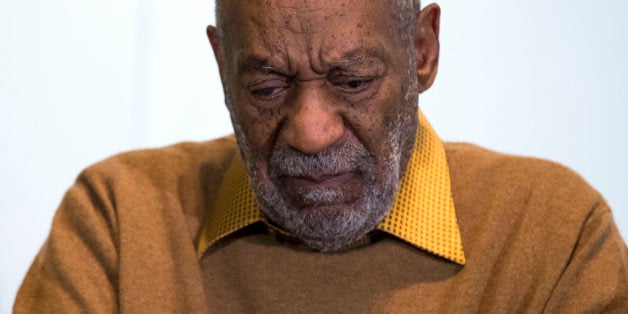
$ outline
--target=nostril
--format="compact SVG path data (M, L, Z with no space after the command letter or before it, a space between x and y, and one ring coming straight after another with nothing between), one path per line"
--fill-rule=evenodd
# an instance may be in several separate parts
M305 154L313 154L324 150L335 143L343 137L344 133L344 125L341 119L337 119L333 117L318 117L305 120L300 120L296 119L287 123L283 132L284 140L288 146Z
M307 154L313 154L322 151L343 137L345 127L343 119L332 99L330 99L323 89L317 88L300 88L296 94L296 96L289 105L280 135L285 144L302 153Z

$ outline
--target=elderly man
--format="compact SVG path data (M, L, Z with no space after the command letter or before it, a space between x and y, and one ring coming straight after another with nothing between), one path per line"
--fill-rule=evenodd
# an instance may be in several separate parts
M432 85L438 69L440 9L435 3L420 10L418 1L405 0L383 1L232 0L217 2L217 26L207 30L218 64L236 137L121 154L85 170L67 194L56 215L50 235L27 275L16 299L15 312L33 311L142 312L504 312L626 312L628 256L604 199L573 172L547 161L501 155L472 145L442 143L418 109L418 95Z

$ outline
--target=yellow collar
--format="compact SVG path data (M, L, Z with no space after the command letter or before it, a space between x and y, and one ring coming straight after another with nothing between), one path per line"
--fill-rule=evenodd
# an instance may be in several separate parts
M419 125L413 151L398 190L392 210L376 228L390 234L416 247L464 266L465 259L452 196L449 170L443 144L421 111L419 117ZM223 179L215 205L209 213L203 226L197 252L199 258L213 244L222 238L240 229L264 219L259 208L253 192L250 186L245 166L240 154L236 153Z

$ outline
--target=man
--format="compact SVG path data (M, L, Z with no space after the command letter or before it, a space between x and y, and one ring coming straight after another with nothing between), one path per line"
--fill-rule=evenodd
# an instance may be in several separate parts
M55 217L50 236L31 267L17 296L15 312L41 311L136 312L363 312L367 311L420 312L558 312L626 312L628 256L605 201L575 174L561 166L540 160L502 155L467 144L443 144L417 109L418 95L433 85L438 65L439 6L432 4L420 10L417 2L408 0L384 1L231 0L217 2L217 27L208 27L208 35L216 56L237 141L230 137L204 143L186 143L167 148L122 154L87 169L68 192Z

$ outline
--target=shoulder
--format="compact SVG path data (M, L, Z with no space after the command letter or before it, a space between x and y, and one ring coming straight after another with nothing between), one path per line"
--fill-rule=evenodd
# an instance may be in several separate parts
M551 296L551 302L543 302L550 308L569 309L576 306L571 312L590 306L594 308L616 302L622 308L626 292L626 247L614 223L610 209L601 195L580 176L569 168L554 162L536 158L515 156L492 151L470 144L448 142L445 146L450 170L454 203L467 259L466 271L481 280L485 280L488 291L496 287L505 291L526 291L526 298L531 296L546 300ZM499 297L501 290L493 290ZM475 281L475 286L483 285ZM621 300L610 301L615 297Z
M121 153L94 164L83 171L70 191L85 191L96 203L107 204L110 212L120 219L131 214L144 217L170 215L177 211L194 220L192 229L196 228L197 220L202 218L206 209L217 194L221 182L228 165L234 155L238 153L237 145L233 135L205 142L185 142L161 148L139 150Z
M217 194L228 165L234 155L238 153L237 145L233 135L205 142L185 142L161 148L137 150L114 155L89 167L81 172L73 186L68 190L60 211L71 211L73 216L84 216L91 212L101 212L114 227L121 230L123 225L145 232L153 226L162 225L163 232L175 227L174 221L183 221L192 236L196 233L206 211L211 205ZM174 233L181 233L178 228ZM163 226L164 221L170 223Z
M524 196L520 193L528 193L528 196L542 197L572 202L601 202L601 195L586 182L579 174L565 166L555 162L539 158L519 156L501 153L486 149L472 144L462 143L446 143L445 147L453 183L459 188L466 187L493 193L506 193Z
M517 156L495 152L471 144L459 143L448 143L445 145L449 165L452 185L452 192L461 227L471 234L485 232L500 233L498 232L521 233L523 239L531 235L544 235L558 238L560 234L564 243L574 244L583 226L593 213L610 216L609 209L601 195L586 182L582 177L572 170L558 163L537 158ZM535 237L531 243L540 241Z
M81 176L98 177L102 179L133 180L141 177L156 183L180 179L201 172L210 175L220 175L225 165L237 151L237 147L234 137L231 135L217 139L203 142L184 142L160 148L144 149L120 153L99 162L89 167L82 172Z

